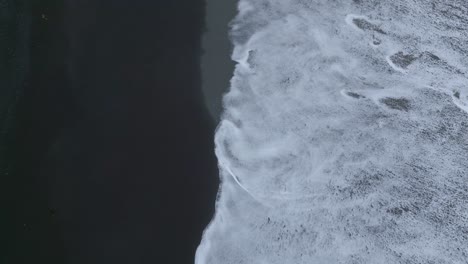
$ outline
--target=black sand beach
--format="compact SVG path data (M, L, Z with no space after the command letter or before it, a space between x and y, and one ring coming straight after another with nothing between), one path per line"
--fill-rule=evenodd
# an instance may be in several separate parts
M10 177L2 178L2 200L6 202L2 235L5 245L0 253L2 263L192 263L202 232L212 217L218 184L218 175L213 142L215 123L207 111L202 93L200 61L204 11L204 2L200 0L154 1L103 0L99 1L69 1L49 0L34 3L31 14L30 69L25 81L24 94L19 97L15 121L7 134L9 138L7 153Z

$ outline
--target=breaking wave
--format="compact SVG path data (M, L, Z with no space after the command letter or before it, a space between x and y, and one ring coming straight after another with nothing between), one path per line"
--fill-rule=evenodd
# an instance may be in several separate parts
M224 113L215 138L220 174L222 181L214 219L205 232L196 257L197 264L398 263L467 263L468 257L468 59L468 3L462 0L438 1L406 0L384 1L360 0L346 1L288 0L239 0L239 14L232 23L231 37L235 47L232 57L237 63L230 90L224 97Z

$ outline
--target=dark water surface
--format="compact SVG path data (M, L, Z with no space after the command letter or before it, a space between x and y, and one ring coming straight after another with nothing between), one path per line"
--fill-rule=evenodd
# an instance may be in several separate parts
M27 77L24 95L19 97L16 119L8 134L11 138L8 151L10 176L2 178L2 192L7 210L2 227L2 240L6 245L0 254L4 263L191 263L202 232L212 216L218 183L217 169L213 143L214 122L205 107L201 86L200 55L204 13L204 3L200 0L158 1L102 0L70 1L48 0L33 2L31 8L30 72Z

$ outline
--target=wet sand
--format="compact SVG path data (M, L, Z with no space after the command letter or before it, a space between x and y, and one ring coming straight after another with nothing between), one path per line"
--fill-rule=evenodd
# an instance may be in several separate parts
M206 17L206 32L203 37L203 48L204 52L202 58L202 63L203 89L205 102L212 116L215 120L219 120L222 109L222 95L228 91L229 83L234 71L234 63L231 59L232 46L228 36L229 23L234 17L236 13L237 0L207 0Z

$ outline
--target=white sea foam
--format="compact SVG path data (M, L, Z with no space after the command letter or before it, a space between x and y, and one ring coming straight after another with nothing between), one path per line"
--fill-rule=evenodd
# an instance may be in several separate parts
M224 114L216 134L216 149L222 182L214 219L205 232L196 257L196 264L214 264L409 263L468 263L468 81L466 77L468 66L468 2L452 0L448 1L399 0L391 1L364 0L344 1L289 0L239 0L239 13L232 25L233 59L238 62L229 91L224 98Z

